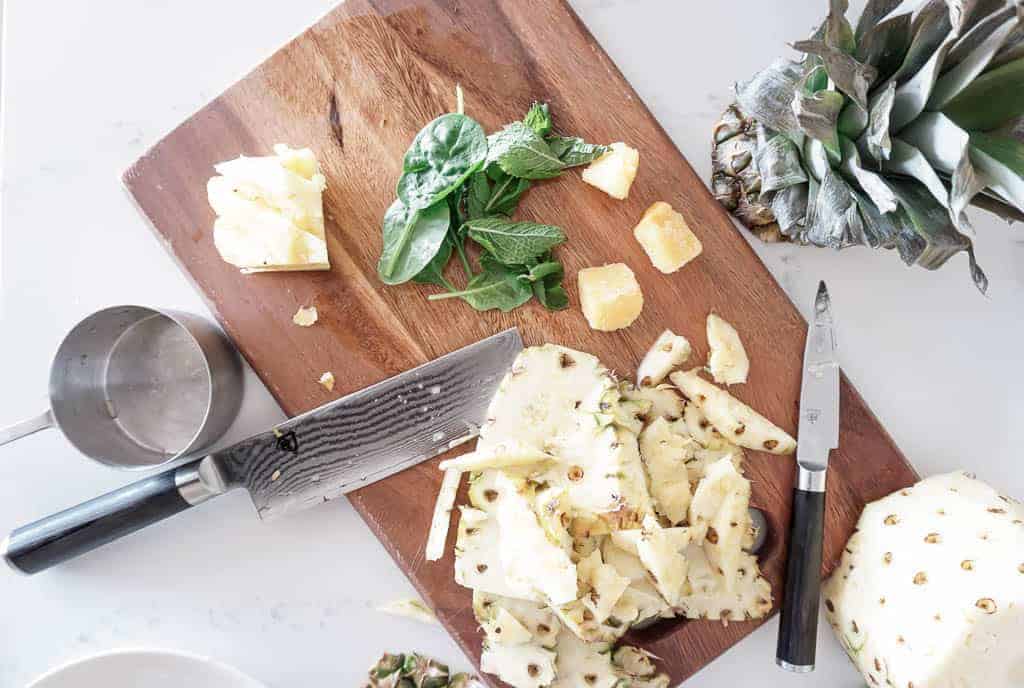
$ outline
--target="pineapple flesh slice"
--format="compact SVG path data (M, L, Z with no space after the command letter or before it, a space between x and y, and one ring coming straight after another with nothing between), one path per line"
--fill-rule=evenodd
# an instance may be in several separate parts
M663 418L658 418L642 431L639 438L640 452L650 480L650 489L656 511L667 519L673 525L678 524L686 519L691 498L690 483L686 466L700 446L693 438L684 437L673 431L670 423Z
M710 313L706 321L706 332L710 350L708 361L708 369L716 383L729 385L743 383L747 381L750 365L748 357L738 333L734 327L716 314Z
M700 410L724 438L743 447L778 454L790 454L796 449L796 442L789 434L734 397L730 393L699 377L695 369L686 372L678 371L671 374L671 380Z
M672 541L663 531L656 518L649 516L644 521L641 535L636 545L639 558L649 573L657 590L669 605L675 607L686 590L687 561L677 549Z
M610 196L622 201L628 197L629 191L638 171L639 161L639 151L621 142L609 144L609 151L592 162L582 173L583 181L605 192Z
M673 370L682 364L688 359L691 352L691 346L686 338L676 334L669 330L665 330L659 336L652 347L648 351L637 368L637 384L641 387L650 387L660 384L669 374Z
M577 273L579 294L582 311L590 327L599 331L614 331L628 327L638 318L643 308L644 302L643 294L632 270L622 262L596 267L584 268Z
M663 273L668 274L675 272L702 253L702 243L689 227L682 215L676 211L667 203L659 201L650 206L634 229L634 236L644 249L654 266Z

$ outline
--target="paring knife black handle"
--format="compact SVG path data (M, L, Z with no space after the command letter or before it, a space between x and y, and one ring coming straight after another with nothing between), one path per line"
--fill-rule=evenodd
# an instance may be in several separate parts
M820 589L824 523L825 492L804 490L798 487L794 492L787 567L777 649L777 662L782 668L796 672L809 672L814 670Z
M186 500L184 488L189 477L195 474L199 461L152 476L76 506L14 530L0 548L0 554L15 570L28 574L34 574L71 559L182 511L204 500L200 499Z

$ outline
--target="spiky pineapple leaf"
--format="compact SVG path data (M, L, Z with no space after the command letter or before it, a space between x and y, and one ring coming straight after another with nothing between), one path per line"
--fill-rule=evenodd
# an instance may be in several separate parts
M895 210L897 205L896 196L882 176L863 167L855 144L850 140L844 137L841 141L841 150L843 161L841 168L844 174L856 181L859 186L881 213L889 213Z
M825 73L825 67L816 67L806 74L794 96L792 108L803 134L822 142L826 149L836 159L840 158L838 126L839 116L845 101L843 95L836 91L826 90L811 92L807 89L808 80L820 72Z
M895 95L896 86L894 81L890 81L873 95L870 108L868 125L864 135L866 147L871 158L877 161L884 161L890 158L892 147L892 142L890 134L890 118Z
M805 40L794 43L792 47L797 51L818 56L822 61L829 78L835 83L836 87L850 98L859 106L866 111L868 107L868 89L877 77L877 70L873 67L860 62L850 55L819 40Z
M759 142L755 163L762 181L762 194L783 189L806 181L807 177L801 165L799 151L796 145L786 136L779 134L766 137L763 126L758 132Z
M948 36L952 29L949 6L946 0L929 0L914 16L911 28L912 36L909 47L901 65L891 78L899 84L905 81L922 69L936 50Z
M945 61L944 72L935 84L928 102L928 110L940 110L975 80L982 73L1008 37L1018 27L1019 21L1015 10L1007 7L1004 11L993 14L977 25L965 36L958 41L949 52Z
M801 65L792 61L780 59L745 82L736 83L735 90L737 101L744 112L772 130L795 137L799 136L799 125L792 111L791 104L802 75Z
M910 177L923 184L938 202L944 206L948 205L948 193L942 181L920 150L898 138L894 138L892 142L892 152L889 160L884 163L883 167L885 171Z
M886 80L900 68L910 45L912 16L908 13L895 16L871 28L858 43L855 56L858 61L874 66L878 73L876 79L879 82Z
M809 183L805 182L787 187L776 192L771 201L771 208L782 233L786 236L791 238L795 237L798 226L804 223L807 212L809 187Z
M1006 40L999 51L986 68L986 71L990 71L1024 56L1024 23L1020 23Z
M1011 138L976 132L970 134L971 155L976 164L989 178L991 188L1001 196L1003 200L1024 212L1024 143Z
M884 19L903 3L903 0L869 0L866 4L858 20L855 32L855 39L859 46L868 34L878 26L880 22Z
M972 131L990 131L1024 114L1024 90L1021 86L1024 81L1024 56L993 70L985 73L964 89L944 107L943 111L963 128Z
M955 40L955 36L951 31L926 63L906 81L897 87L890 117L890 126L893 131L898 132L905 126L913 121L924 111L932 92L942 66L945 56Z

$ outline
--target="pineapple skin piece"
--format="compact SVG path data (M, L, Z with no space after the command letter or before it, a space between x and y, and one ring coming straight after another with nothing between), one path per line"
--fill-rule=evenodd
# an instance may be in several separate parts
M632 184L637 174L639 163L639 151L621 142L617 142L609 145L610 150L592 162L582 173L583 181L603 191L613 198L623 200L627 198Z
M498 676L501 680L516 688L541 688L551 685L555 678L555 670L556 652L534 643L515 645L505 645L493 643L485 643L481 654L480 665L481 671Z
M681 214L676 211L666 202L658 201L649 207L633 230L634 236L643 248L654 266L664 274L674 273L702 253L702 245L699 239L692 231Z
M695 404L714 427L725 439L742 447L781 455L793 453L796 448L796 440L751 408L734 397L730 393L699 377L697 368L686 372L678 371L669 376L673 383Z
M663 531L656 518L648 517L644 522L640 537L636 545L639 558L650 574L657 590L671 607L677 606L681 597L687 590L687 561L676 548L674 542Z
M750 362L738 333L732 325L712 312L706 319L706 333L710 351L708 362L708 369L716 383L728 385L746 383L749 374Z
M673 431L668 421L660 417L645 427L639 437L640 452L649 478L650 489L656 511L674 525L678 524L686 519L691 499L690 483L687 471L687 463L693 456L699 444L691 438L685 438Z
M659 385L655 387L637 387L627 381L621 381L619 387L622 398L631 401L638 401L650 404L650 408L642 417L647 424L658 418L663 418L671 422L677 421L683 417L684 409L684 403L678 392L673 386L666 384Z
M610 332L628 327L638 318L643 309L644 301L643 294L632 270L622 262L598 267L585 268L579 271L577 275L579 293L582 311L592 329L600 331Z
M686 338L676 334L669 329L662 332L643 358L637 369L637 385L642 388L659 385L668 376L671 371L684 363L689 357L691 353L691 345Z
M692 543L683 554L689 563L688 582L691 591L680 599L677 611L687 619L719 619L724 623L731 621L743 621L763 618L771 611L773 603L771 585L759 572L756 557L743 552L738 562L738 576L731 591L727 590L723 576L716 571L699 544Z

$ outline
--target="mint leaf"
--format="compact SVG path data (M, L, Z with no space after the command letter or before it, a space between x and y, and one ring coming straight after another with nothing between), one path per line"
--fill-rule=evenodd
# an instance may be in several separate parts
M500 131L487 138L488 148L487 163L497 163L503 171L510 175L525 179L546 179L558 176L565 165L559 157L553 153L548 144L532 129L522 122L513 122Z
M429 296L428 300L439 300L451 298L461 298L475 309L480 311L496 309L506 313L524 304L533 296L533 291L528 283L521 280L515 272L504 266L482 257L481 261L484 271L471 279L463 290Z
M460 187L470 175L482 166L487 156L487 139L481 126L474 120L464 115L452 113L441 116L428 124L419 132L405 155L403 163L403 173L397 185L397 195L404 205L413 210L432 206L445 198Z
M523 123L532 129L538 136L543 137L551 132L552 124L548 103L534 102L524 118Z
M590 163L608 151L609 147L596 144L589 144L579 137L568 137L556 135L551 135L546 140L552 153L561 160L566 167L571 167Z
M551 311L563 310L569 306L569 297L560 283L550 287L542 283L534 283L534 293L538 301L547 309Z
M422 271L438 253L448 233L450 217L448 204L443 202L422 210L411 210L405 207L400 200L396 200L386 211L383 221L383 249L378 265L378 274L384 283L391 285L404 283Z
M565 241L565 234L561 229L555 226L529 222L511 222L501 218L490 217L469 220L465 223L470 237L484 248L497 261L506 265L524 264L540 256L555 246Z
M495 215L503 215L510 216L514 211L522 195L532 185L529 180L517 178L507 174L497 165L493 165L485 171L475 172L468 183L467 204L468 217L472 219Z

